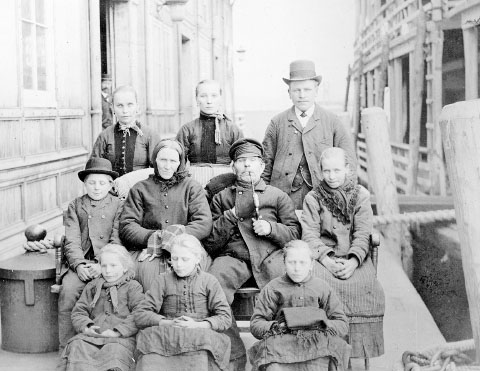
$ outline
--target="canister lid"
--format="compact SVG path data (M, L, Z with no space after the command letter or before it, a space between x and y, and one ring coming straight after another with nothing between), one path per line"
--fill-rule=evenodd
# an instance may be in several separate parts
M0 279L10 279L17 280L34 279L32 280L55 278L55 254L54 250L50 250L46 253L30 252L19 255L6 260L0 261Z

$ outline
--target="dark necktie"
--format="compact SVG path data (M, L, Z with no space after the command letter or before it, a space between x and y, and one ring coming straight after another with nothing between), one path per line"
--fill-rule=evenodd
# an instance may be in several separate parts
M305 117L307 116L306 112L304 110L300 115L300 117L304 118Z

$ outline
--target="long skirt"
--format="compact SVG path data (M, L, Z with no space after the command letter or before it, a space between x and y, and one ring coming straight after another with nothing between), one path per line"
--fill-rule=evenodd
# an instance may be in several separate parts
M153 326L140 330L137 336L137 342L135 355L138 362L142 359L146 369L153 365L149 361L172 357L177 358L167 359L173 369L178 369L189 370L191 366L189 359L190 352L204 351L208 353L212 359L212 362L216 364L218 369L225 369L229 366L230 348L230 340L225 334L219 333L209 329L186 329L178 327L168 326ZM208 358L205 358L203 353L194 354L195 358L199 358L199 364L195 369L201 369L208 370ZM157 369L165 369L164 366L157 366ZM146 355L150 355L146 360L142 357Z
M324 280L335 290L343 304L345 313L349 321L349 343L352 347L352 357L356 358L375 357L384 354L383 327L383 317L385 310L385 298L383 289L376 277L376 271L369 256L361 266L357 268L351 277L346 280L339 279L335 277L322 265L314 266L314 275Z
M106 370L110 369L131 370L135 369L134 353L135 345L135 340L133 337L129 338L113 338L93 337L82 334L79 334L69 340L61 356L66 370L72 371L77 370L84 370L88 371L95 370Z
M329 371L333 371L337 370L335 363L328 357L320 357L315 359L307 361L302 362L288 363L271 363L265 366L263 370L268 371Z
M333 365L340 370L347 369L351 348L341 337L328 335L318 331L303 331L302 335L290 333L270 336L254 343L248 351L248 355L253 370L264 370L268 368L274 370L281 367L287 369L289 365L293 370L310 370L310 368L321 370L328 370L329 365Z
M136 367L136 371L156 371L160 370L167 371L192 371L196 370L201 371L216 371L220 370L209 352L204 350L187 352L177 355L165 356L155 353L151 353L139 356Z

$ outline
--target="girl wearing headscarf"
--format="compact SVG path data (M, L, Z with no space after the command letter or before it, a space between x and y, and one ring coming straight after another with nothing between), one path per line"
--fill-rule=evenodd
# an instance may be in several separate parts
M345 150L334 147L324 151L320 158L320 167L323 178L319 185L306 195L303 205L303 212L300 220L302 227L302 240L308 243L314 253L314 258L322 264L314 269L314 274L327 282L337 293L344 306L344 311L349 321L348 341L352 348L352 358L369 358L384 354L383 331L383 319L385 308L384 292L376 276L376 272L369 254L369 241L372 228L373 213L370 202L370 194L363 186L357 185L356 178L351 172Z
M134 88L130 86L121 86L114 91L113 96L113 110L117 121L116 124L108 127L100 133L93 147L91 157L99 157L108 159L112 164L113 170L117 172L120 176L133 171L150 167L150 161L153 150L159 138L150 128L140 123L137 119L138 109L137 94Z
M200 240L208 236L212 228L212 218L205 194L200 184L191 178L185 168L185 154L183 146L177 140L163 140L158 143L153 152L151 161L154 166L154 173L147 179L136 183L130 190L120 217L120 237L127 248L132 252L137 265L137 280L148 290L155 277L160 273L166 271L169 254L169 239L174 236L183 233L191 234ZM207 270L209 257L205 253L201 263L202 269Z

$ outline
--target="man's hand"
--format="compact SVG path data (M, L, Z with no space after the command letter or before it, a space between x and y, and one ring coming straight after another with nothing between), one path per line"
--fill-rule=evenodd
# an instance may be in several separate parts
M77 266L76 271L77 274L80 280L81 280L84 282L89 281L91 278L89 269L86 264L81 264Z
M141 253L138 258L138 262L141 262L148 258L149 258L148 260L149 262L156 258L161 256L154 254L149 254L147 249L143 249Z
M342 268L338 271L337 272L336 276L340 279L346 280L347 279L351 277L356 269L359 265L359 261L355 257L351 257L351 258L347 260L343 259L339 260L339 262L342 266Z
M253 227L255 234L259 235L260 236L265 236L270 234L272 230L270 223L268 221L261 219L255 220L257 219L252 219L253 221Z
M91 279L92 279L96 278L101 275L101 268L100 264L96 263L92 263L90 264L86 264L85 266L89 271L89 275Z
M328 256L325 256L321 261L322 265L335 276L337 277L337 273L341 270L343 269L343 265L340 263L338 263L334 260Z

